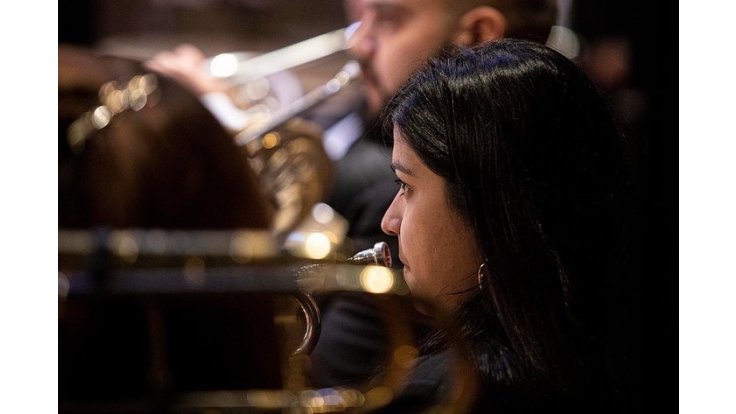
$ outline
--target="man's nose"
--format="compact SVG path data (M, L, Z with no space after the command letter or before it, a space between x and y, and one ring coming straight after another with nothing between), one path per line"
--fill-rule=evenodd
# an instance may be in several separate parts
M370 31L371 22L366 18L361 19L361 20L348 40L348 48L350 53L358 59L366 59L373 51L375 47L375 41Z

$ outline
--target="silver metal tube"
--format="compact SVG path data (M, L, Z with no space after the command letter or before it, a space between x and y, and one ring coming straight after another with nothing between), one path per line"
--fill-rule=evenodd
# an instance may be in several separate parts
M392 260L390 250L386 242L379 242L375 244L373 248L364 250L357 253L353 256L347 259L347 263L366 265L378 265L388 267L392 267Z
M230 78L240 80L248 80L266 76L326 57L344 50L348 47L348 40L353 31L352 26L328 32L274 51L254 56L248 52L223 53L205 61L205 70L213 76L221 78Z
M246 145L259 137L283 124L289 120L308 110L344 89L350 83L356 79L361 74L360 65L355 61L348 61L334 77L319 87L302 96L285 107L273 115L265 125L248 128L236 135L235 140L238 145Z

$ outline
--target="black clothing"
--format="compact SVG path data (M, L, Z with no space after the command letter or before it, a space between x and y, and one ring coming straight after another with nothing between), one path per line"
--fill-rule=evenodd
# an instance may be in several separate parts
M357 386L367 383L375 375L378 368L386 357L388 346L388 341L375 298L367 295L345 293L316 298L322 314L321 321L321 331L318 342L310 355L311 366L310 381L314 387L347 386Z
M379 138L373 137L368 134L363 134L350 148L343 158L337 161L332 188L325 201L329 205L346 218L351 210L360 210L362 206L356 205L356 199L361 197L365 192L376 184L383 181L392 181L395 177L390 167L391 159L391 148L382 142Z

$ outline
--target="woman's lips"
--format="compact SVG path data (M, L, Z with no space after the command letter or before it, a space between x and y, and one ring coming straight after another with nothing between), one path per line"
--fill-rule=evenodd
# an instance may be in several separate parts
M399 256L399 260L402 264L405 270L406 269L410 269L410 268L407 263L405 259L400 255Z

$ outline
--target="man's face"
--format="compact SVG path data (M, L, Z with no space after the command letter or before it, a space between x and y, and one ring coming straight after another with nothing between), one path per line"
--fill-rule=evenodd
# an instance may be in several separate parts
M371 114L377 114L382 108L387 99L405 82L412 73L422 65L443 46L450 43L456 26L455 18L448 10L444 0L359 0L361 9L361 25L351 40L351 52L361 63L364 75L365 90Z

